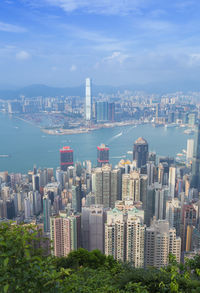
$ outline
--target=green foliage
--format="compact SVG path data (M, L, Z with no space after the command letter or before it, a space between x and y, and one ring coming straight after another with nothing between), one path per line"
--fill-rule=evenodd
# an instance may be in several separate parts
M38 236L38 231L32 226L15 225L14 223L4 223L0 225L0 292L5 293L21 292L46 293L66 293L71 292L78 293L124 293L135 292L140 293L175 292L200 292L200 255L191 260L188 260L183 264L178 265L174 257L170 254L168 266L159 270L154 268L140 269L133 268L131 264L123 264L116 261L110 256L105 256L98 249L90 252L84 249L80 249L72 252L66 257L59 258L51 256L46 257L38 247L37 243L42 240Z

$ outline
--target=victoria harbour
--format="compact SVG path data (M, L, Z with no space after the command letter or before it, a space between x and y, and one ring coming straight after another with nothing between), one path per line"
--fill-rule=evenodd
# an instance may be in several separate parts
M182 151L182 149L186 149L187 139L190 137L184 133L184 129L179 127L168 128L160 127L154 127L149 124L134 126L126 126L100 129L87 133L68 135L49 135L42 133L40 129L35 126L5 114L0 113L0 135L1 139L0 150L0 171L19 172L26 172L32 168L34 164L38 167L52 167L56 168L59 164L59 149L68 145L74 149L74 161L80 161L91 160L95 167L97 153L96 148L98 144L105 143L110 147L110 163L114 166L118 163L120 159L132 159L132 155L126 152L132 151L133 144L136 139L141 136L145 138L148 142L150 151L155 151L158 156L171 156L176 157L176 154Z

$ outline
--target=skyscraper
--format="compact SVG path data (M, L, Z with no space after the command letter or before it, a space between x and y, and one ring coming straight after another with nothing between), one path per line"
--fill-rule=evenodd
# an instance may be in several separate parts
M102 205L92 205L89 207L83 207L82 210L81 222L82 230L82 247L90 251L91 251L95 249L99 249L103 254L104 250L104 228L106 219L106 215L105 210Z
M108 121L108 102L103 101L100 101L96 102L96 118L97 122L104 122Z
M192 179L191 186L198 189L199 192L200 190L200 122L196 127L195 132L194 149L192 163Z
M49 232L50 230L50 220L51 206L51 202L48 196L49 195L45 195L43 198L43 218L44 228L44 232Z
M120 171L117 169L112 170L110 166L106 165L101 168L96 168L92 176L92 181L93 191L95 194L95 203L98 204L103 204L105 208L112 207L113 209L115 201L120 197L120 181L121 183L120 176Z
M187 142L187 155L186 156L187 160L191 160L193 156L194 143L194 139L188 139Z
M60 215L59 216L55 216L50 218L50 233L53 249L52 253L56 256L67 256L70 251L75 250L77 250L80 246L80 238L81 220L81 216L79 215L72 215L68 217L67 217L65 213L60 213Z
M173 254L176 258L177 262L180 262L181 244L181 239L180 237L176 237L176 229L174 228L170 228L169 226L169 222L165 220L157 220L159 221L154 220L151 226L147 228L146 227L145 248L145 265L146 267L151 266L159 268L168 265L169 257L169 253Z
M112 255L115 259L123 261L131 262L136 267L144 267L144 247L145 225L143 224L144 218L144 211L136 209L133 205L132 201L128 202L124 201L120 202L119 200L116 204L114 209L107 212L107 222L105 225L105 255Z
M97 146L97 166L100 167L104 164L108 164L109 162L109 148L104 145L106 144L102 144L99 146Z
M73 150L68 146L61 148L60 151L60 166L61 170L66 171L69 166L73 166Z
M142 166L146 165L148 158L148 145L147 141L144 138L140 137L135 141L133 148L133 159L134 161L135 159L137 168L141 168Z
M175 166L171 166L169 169L169 197L170 195L173 199L175 195L175 191L176 177L176 168Z
M91 89L91 80L90 78L86 78L86 95L85 110L85 115L86 121L91 121L92 117L92 104Z

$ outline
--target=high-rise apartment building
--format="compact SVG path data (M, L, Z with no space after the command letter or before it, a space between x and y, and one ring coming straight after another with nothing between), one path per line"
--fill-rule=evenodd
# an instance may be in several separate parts
M125 200L127 199L132 200L135 202L141 201L144 203L146 198L147 190L147 183L148 177L145 175L140 174L138 171L132 171L128 174L123 174L122 177L122 199Z
M141 168L142 166L146 165L148 158L148 144L147 142L144 138L140 137L135 141L135 142L133 146L133 160L137 161L136 162L136 166L137 168Z
M179 199L177 198L173 198L175 199L167 200L166 205L166 219L169 223L170 228L171 227L174 227L176 230L176 235L179 236L180 236L180 232L181 218L181 203Z
M69 166L73 166L74 162L73 164L73 150L68 146L61 148L60 151L60 166L61 170L66 171Z
M115 259L123 261L131 262L135 267L144 267L144 247L145 225L143 224L144 216L144 211L136 209L132 204L128 205L128 202L122 202L116 202L116 207L112 210L107 212L107 222L105 225L105 255L112 255Z
M68 216L64 213L60 212L60 216L55 216L50 218L50 233L52 244L53 249L52 251L53 255L60 257L61 256L67 256L72 250L76 250L80 247L81 243L80 244L81 238L81 216L79 215L74 215Z
M101 146L97 146L97 166L100 167L104 164L109 164L109 148L104 144L99 145Z
M43 218L44 228L44 232L49 232L50 230L50 223L51 207L51 201L48 196L49 195L45 195L43 198Z
M81 210L81 199L82 201L81 192L81 181L79 177L76 177L75 182L74 186L73 184L72 187L72 207L75 212L79 212L80 214Z
M110 165L106 165L101 168L98 168L94 169L94 171L92 175L92 187L95 194L95 203L98 204L103 204L105 208L112 207L114 207L114 204L116 200L120 198L120 170L116 169L112 170L111 166Z
M169 169L169 196L173 198L174 198L175 194L176 177L176 168L175 166L171 166Z
M187 142L187 151L186 158L187 160L191 160L193 157L194 143L194 139L188 139Z
M103 205L92 205L89 207L83 207L82 210L81 222L82 234L82 247L90 251L94 250L95 249L99 249L103 254L104 252L104 232L105 228L104 228L106 220L106 213L104 208Z
M92 119L92 102L91 85L91 80L90 78L86 78L86 92L85 109L85 117L86 121L91 121Z
M146 228L145 245L145 267L152 266L158 268L163 267L168 265L169 259L169 253L173 254L178 262L180 262L181 244L181 238L176 236L176 232L175 228L169 228L169 222L165 220L157 220L159 221L154 220L150 227Z

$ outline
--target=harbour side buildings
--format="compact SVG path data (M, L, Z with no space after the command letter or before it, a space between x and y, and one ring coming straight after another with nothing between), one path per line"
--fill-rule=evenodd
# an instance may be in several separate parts
M199 226L200 204L198 190L190 181L189 166L177 165L172 158L165 157L157 158L155 154L149 153L147 140L140 138L135 143L135 156L133 161L123 159L115 166L109 164L108 150L100 145L100 154L97 154L97 162L95 167L90 161L73 163L73 150L69 147L60 149L63 151L61 161L65 164L58 167L54 175L52 168L47 168L43 170L35 168L26 175L19 176L11 174L10 179L7 173L0 175L0 213L1 217L13 218L15 214L27 223L35 218L52 241L52 253L56 256L67 256L71 251L82 247L90 251L96 249L107 255L112 255L115 259L130 263L137 268L153 266L159 268L167 265L170 253L176 256L177 261L184 257L184 253L200 249L200 233ZM102 166L97 166L98 160L103 151Z

